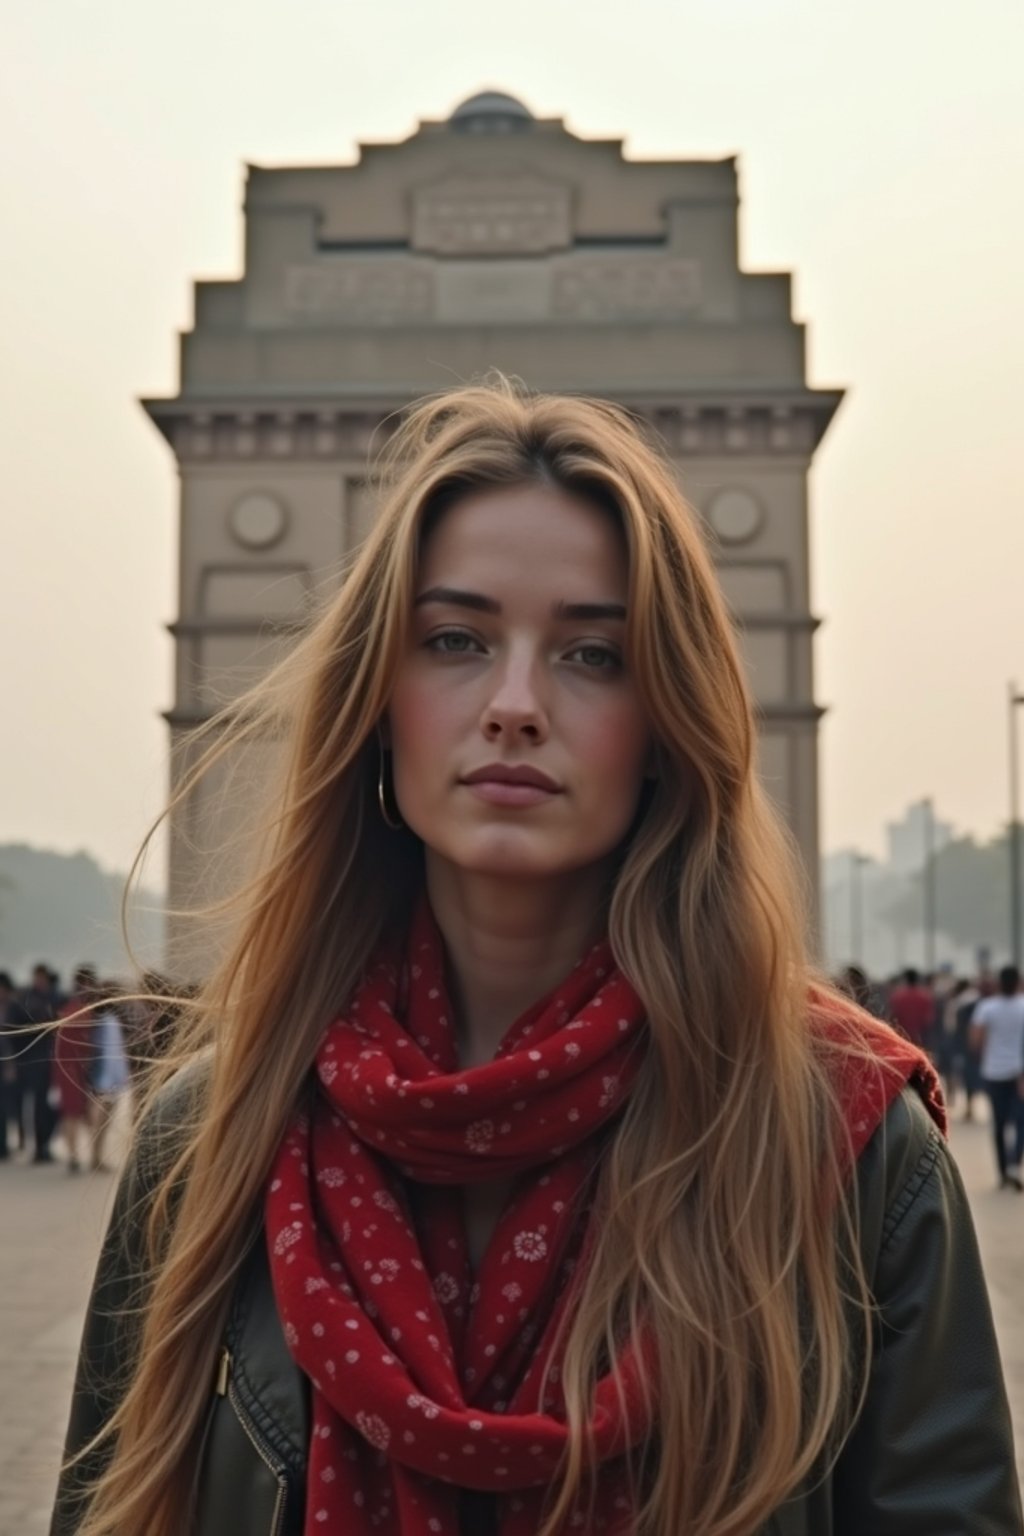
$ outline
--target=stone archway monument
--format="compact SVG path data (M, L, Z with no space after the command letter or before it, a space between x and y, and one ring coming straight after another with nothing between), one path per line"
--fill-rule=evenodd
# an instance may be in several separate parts
M425 122L403 142L363 145L353 164L247 170L244 275L195 285L195 327L182 338L180 393L144 404L176 455L181 481L179 616L174 624L176 691L171 711L172 777L186 770L191 730L267 668L304 623L310 597L365 535L374 511L363 481L373 435L384 418L424 394L497 368L539 388L613 398L652 423L678 464L685 489L706 520L723 583L737 617L761 715L761 772L799 840L813 890L818 868L817 708L813 691L813 617L809 608L807 479L812 457L842 397L806 382L804 328L792 318L789 273L745 273L739 266L737 166L734 160L630 161L618 140L581 140L558 119L538 119L514 98L489 91L465 102L446 121ZM205 856L201 801L171 821L171 906L219 883ZM256 751L216 821L245 820L248 779L262 772ZM195 949L174 958L179 969L202 968Z

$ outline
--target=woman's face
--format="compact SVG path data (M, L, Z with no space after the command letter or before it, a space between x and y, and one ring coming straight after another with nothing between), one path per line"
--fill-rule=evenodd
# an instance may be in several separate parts
M531 484L470 493L441 516L422 549L409 646L399 672L388 714L395 797L402 817L433 855L468 873L531 879L558 877L599 863L620 843L633 821L652 745L650 729L625 657L627 554L622 533L608 514L558 488Z

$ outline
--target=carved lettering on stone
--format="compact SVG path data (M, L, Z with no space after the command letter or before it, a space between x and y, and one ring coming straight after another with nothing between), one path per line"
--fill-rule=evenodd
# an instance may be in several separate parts
M607 319L616 318L673 317L693 312L701 303L700 265L697 261L683 258L634 257L630 258L588 258L566 262L554 276L553 313L558 317Z
M515 255L538 254L566 248L571 242L569 188L530 175L487 178L455 178L418 190L413 197L412 246L417 250L446 255Z
M339 259L335 264L327 260L315 265L294 265L287 268L285 275L285 306L290 315L318 320L340 319L400 322L428 318L434 310L434 286L432 274L420 266L407 262L382 260L374 262Z

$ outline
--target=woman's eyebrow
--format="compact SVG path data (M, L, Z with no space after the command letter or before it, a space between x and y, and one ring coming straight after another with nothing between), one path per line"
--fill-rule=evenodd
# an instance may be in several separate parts
M559 602L554 605L553 612L555 618L576 621L625 620L627 615L625 605L619 602L596 602L574 603Z
M415 608L432 603L466 608L491 614L501 614L501 604L494 599L480 594L452 588L437 586L426 590L415 599Z
M429 604L439 604L460 607L495 615L502 613L502 606L496 599L477 593L449 587L436 586L426 590L417 596L414 607L419 607ZM556 619L574 621L626 620L626 606L619 602L596 602L570 603L559 601L553 605L552 613Z

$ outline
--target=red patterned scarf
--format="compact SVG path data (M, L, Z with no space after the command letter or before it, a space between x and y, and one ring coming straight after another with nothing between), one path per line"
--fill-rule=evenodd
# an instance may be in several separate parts
M589 1196L603 1129L621 1108L643 1055L643 1009L602 941L579 963L564 983L511 1026L492 1063L460 1071L440 937L425 906L414 920L406 954L382 959L370 970L347 1015L328 1028L317 1057L319 1088L311 1111L295 1119L272 1170L265 1223L276 1299L293 1359L313 1382L313 1422L307 1486L306 1536L342 1530L354 1536L458 1536L460 1488L497 1493L501 1536L534 1536L567 1443L557 1339L586 1232ZM591 1531L626 1533L631 1525L624 1452L650 1432L628 1352L622 1370L626 1408L610 1375L597 1386L592 1426L601 1472ZM925 1068L925 1059L880 1025L876 1046L888 1071L853 1073L843 1088L857 1154L904 1083ZM467 1248L460 1185L513 1178L513 1190L475 1276Z

